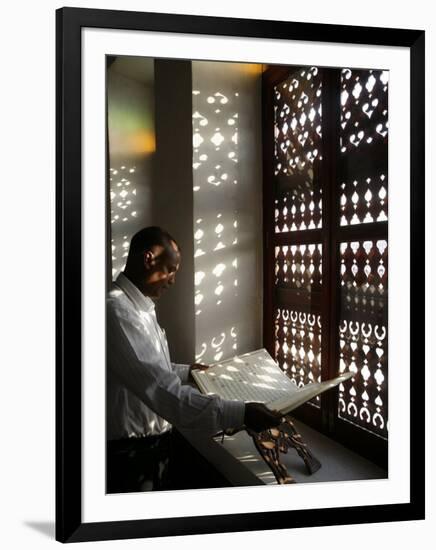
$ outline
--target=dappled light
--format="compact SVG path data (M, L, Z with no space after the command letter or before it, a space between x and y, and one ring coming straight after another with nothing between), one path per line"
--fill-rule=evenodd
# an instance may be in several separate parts
M224 357L237 352L237 330L235 326L228 326L229 322L225 315L226 308L238 298L237 280L238 258L234 249L238 242L238 212L227 208L229 193L228 187L238 184L238 128L237 93L225 94L219 91L209 94L194 89L193 94L193 156L195 212L202 214L194 222L195 298L195 311L197 323L197 338L196 361L218 361ZM205 318L214 317L214 329L203 342L202 335ZM222 313L215 309L221 307ZM226 208L219 208L220 203Z
M111 222L111 230L112 236L111 243L112 265L112 278L115 279L120 271L124 268L127 257L133 225L137 224L137 218L142 214L141 210L138 206L137 195L137 180L136 167L125 164L111 168L109 180L110 186Z

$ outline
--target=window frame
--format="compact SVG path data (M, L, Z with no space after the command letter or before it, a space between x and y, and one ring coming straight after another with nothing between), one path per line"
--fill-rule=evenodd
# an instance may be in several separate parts
M303 67L299 66L272 66L265 67L262 77L263 170L264 296L263 336L265 349L275 358L275 330L274 313L279 305L275 291L275 247L279 245L304 244L322 244L322 279L321 302L318 312L321 316L321 376L323 380L334 378L338 372L340 335L339 331L341 299L340 262L340 243L361 240L388 240L388 220L340 226L340 188L338 179L340 175L340 120L341 68L322 68L322 161L320 173L320 183L322 195L322 228L276 233L274 215L275 206L274 145L274 112L273 101L274 87ZM292 412L295 417L387 470L388 464L388 439L383 438L339 416L338 411L339 388L337 387L320 395L320 408L307 403Z

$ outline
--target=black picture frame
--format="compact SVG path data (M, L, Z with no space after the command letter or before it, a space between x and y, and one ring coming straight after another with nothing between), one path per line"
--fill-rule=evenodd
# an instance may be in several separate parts
M424 365L424 182L425 176L424 155L425 31L414 30L226 18L72 8L63 8L56 11L56 178L57 182L56 213L56 508L56 540L70 542L198 534L271 529L424 519L424 436L425 430L424 371L413 372L414 366ZM81 412L81 374L79 366L82 360L81 215L81 113L81 31L84 27L244 37L406 47L410 49L410 109L411 123L410 146L410 206L411 226L410 287L410 411L410 503L395 504L207 516L82 523Z

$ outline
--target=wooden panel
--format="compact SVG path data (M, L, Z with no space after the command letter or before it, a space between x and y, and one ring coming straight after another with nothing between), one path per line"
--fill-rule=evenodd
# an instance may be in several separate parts
M321 313L321 309L322 295L321 291L312 291L291 289L280 287L275 287L275 302L277 306L290 308L298 311L310 313Z
M321 98L322 72L316 67L304 67L292 71L287 78L275 84L273 89L274 123L274 172L277 182L275 198L275 229L276 233L320 228L322 224L322 204L321 189L319 185L322 153L321 140Z

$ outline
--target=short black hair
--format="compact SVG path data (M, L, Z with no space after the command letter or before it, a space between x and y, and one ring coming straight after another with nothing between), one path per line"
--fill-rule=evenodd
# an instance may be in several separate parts
M150 226L142 229L133 235L130 244L128 261L138 254L141 254L148 250L150 250L153 245L161 245L167 250L169 250L171 246L171 242L175 243L180 252L180 247L174 238L166 231L160 227L156 226Z

